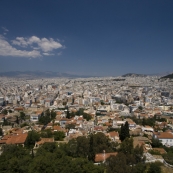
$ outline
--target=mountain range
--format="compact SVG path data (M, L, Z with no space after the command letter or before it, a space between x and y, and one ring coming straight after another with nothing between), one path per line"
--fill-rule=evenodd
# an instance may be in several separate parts
M121 76L124 77L146 77L148 75L142 74L138 74L132 73L128 73Z
M57 72L48 71L42 72L44 71L10 71L8 72L0 72L0 77L6 77L21 78L49 78L58 77L73 78L77 78L81 77L84 78L91 77L93 76L81 75L71 74L67 73L63 73Z

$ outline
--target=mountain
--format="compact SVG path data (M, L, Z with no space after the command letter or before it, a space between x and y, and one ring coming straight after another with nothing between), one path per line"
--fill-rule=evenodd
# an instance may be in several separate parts
M20 78L49 78L58 77L73 78L77 78L81 77L85 78L90 77L94 77L92 76L79 75L64 73L57 72L47 71L44 72L40 71L11 71L7 72L0 72L0 77L5 77Z
M124 75L121 76L124 77L146 77L148 75L142 74L138 74L132 73L128 73Z
M162 79L167 79L165 78L173 79L173 73L162 77L160 78Z

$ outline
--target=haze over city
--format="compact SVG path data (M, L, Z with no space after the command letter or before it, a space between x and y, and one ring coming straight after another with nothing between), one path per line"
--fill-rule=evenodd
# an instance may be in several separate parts
M27 1L19 0L14 1L0 1L0 72L15 71L48 71L61 72L80 75L113 76L123 75L127 73L153 74L157 73L172 72L173 56L173 11L173 0L164 1L158 0L143 0L139 1L131 0L111 0L107 1L101 0L71 0L59 1L47 0L37 1L31 0Z

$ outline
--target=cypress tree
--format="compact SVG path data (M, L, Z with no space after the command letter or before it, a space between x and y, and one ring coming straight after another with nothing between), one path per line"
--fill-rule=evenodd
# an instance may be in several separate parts
M120 139L122 142L125 138L129 138L130 137L129 130L129 125L127 121L126 122L124 126L122 123L121 128L120 134L119 137L120 135Z

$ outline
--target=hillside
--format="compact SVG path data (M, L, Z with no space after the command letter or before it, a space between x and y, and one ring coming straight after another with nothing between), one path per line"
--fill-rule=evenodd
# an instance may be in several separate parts
M121 76L124 77L146 77L148 75L142 74L138 74L132 73L128 73L124 75Z
M173 79L173 73L162 77L161 78L161 79L166 78Z

